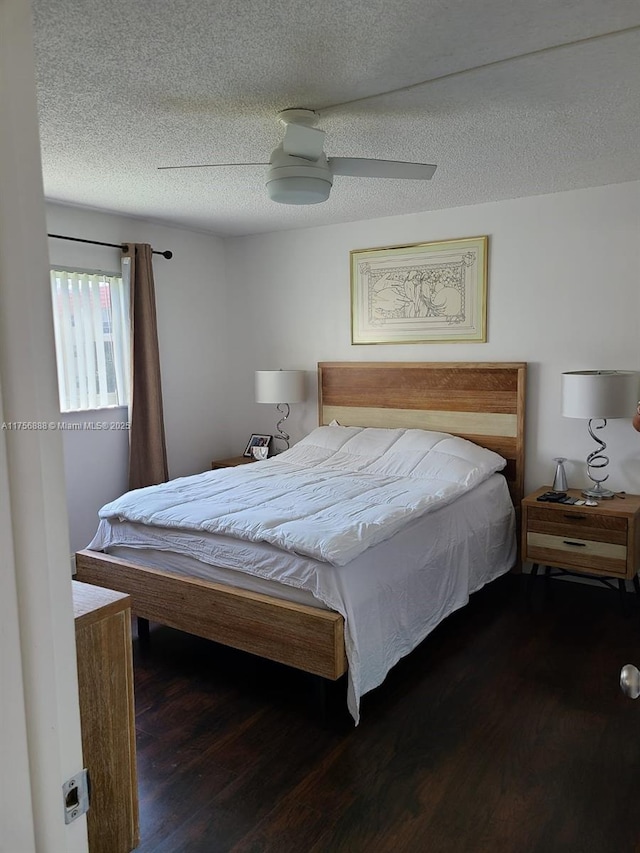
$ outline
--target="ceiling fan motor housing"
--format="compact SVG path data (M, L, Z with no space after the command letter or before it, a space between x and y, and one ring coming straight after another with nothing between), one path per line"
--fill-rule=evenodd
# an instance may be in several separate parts
M272 154L267 175L266 185L269 198L275 202L286 204L305 205L323 202L328 199L333 181L333 177L324 154L314 161L286 154L279 145Z

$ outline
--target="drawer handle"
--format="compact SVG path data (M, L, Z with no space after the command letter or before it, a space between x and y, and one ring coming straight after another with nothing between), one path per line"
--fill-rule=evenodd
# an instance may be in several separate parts
M564 516L566 519L573 520L584 520L588 517L587 516L583 514L575 514L565 513Z
M576 542L567 540L563 540L563 543L567 545L578 547L586 547L586 543L582 542Z

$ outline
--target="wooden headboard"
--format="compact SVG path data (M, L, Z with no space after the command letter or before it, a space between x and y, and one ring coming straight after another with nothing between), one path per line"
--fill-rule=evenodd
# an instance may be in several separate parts
M319 410L320 425L326 425L335 419L342 425L394 428L418 428L445 432L466 438L479 445L495 451L507 459L507 466L504 472L518 515L524 487L524 448L526 363L486 362L322 362L318 364Z

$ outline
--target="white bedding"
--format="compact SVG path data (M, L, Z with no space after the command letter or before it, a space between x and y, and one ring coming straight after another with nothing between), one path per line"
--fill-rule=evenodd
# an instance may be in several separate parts
M361 696L381 683L392 666L426 637L442 619L468 602L469 595L511 568L516 556L514 511L504 477L496 474L452 503L413 519L403 530L365 551L343 568L288 552L264 542L248 543L233 537L156 528L115 519L102 521L89 549L102 550L142 563L291 599L288 589L296 590L295 600L321 604L342 614L345 620L345 642L349 668L348 705L357 724Z
M388 538L417 517L448 504L505 466L504 458L459 437L416 429L380 429L353 427L320 426L291 449L271 459L248 466L213 471L130 492L101 508L100 519L119 519L167 529L223 534L254 542L266 542L288 551L340 566L348 564L368 548Z

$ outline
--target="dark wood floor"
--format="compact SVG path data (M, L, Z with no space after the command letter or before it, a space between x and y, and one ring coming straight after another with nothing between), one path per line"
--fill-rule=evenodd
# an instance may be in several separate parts
M315 712L313 681L303 674L163 628L152 626L150 649L143 652L134 641L142 853L405 853L575 853L629 853L640 850L640 703L625 698L617 686L621 665L640 662L640 614L622 615L616 593L560 580L552 580L553 598L527 610L518 577L507 576L474 596L470 605L447 619L423 644L393 670L382 687L363 698L361 725L343 730L324 727Z

